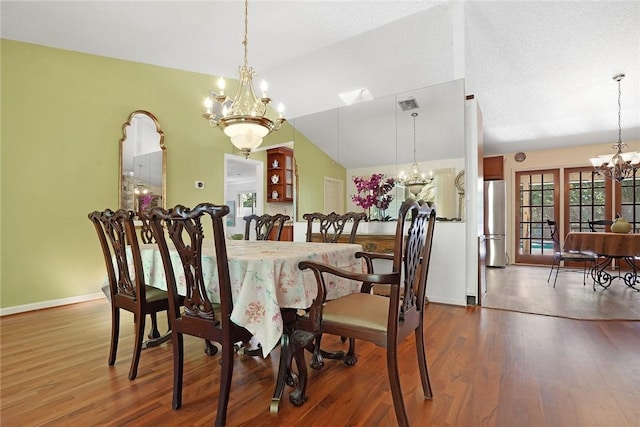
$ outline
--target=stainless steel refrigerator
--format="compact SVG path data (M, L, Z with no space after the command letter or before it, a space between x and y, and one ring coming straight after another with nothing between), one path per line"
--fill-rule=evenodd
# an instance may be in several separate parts
M505 267L507 262L506 247L506 185L504 180L496 180L494 181L486 181L484 184L484 229L486 240L486 267Z

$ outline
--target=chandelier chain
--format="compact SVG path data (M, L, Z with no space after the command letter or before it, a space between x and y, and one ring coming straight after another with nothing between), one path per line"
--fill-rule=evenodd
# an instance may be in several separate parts
M414 164L416 161L416 119L417 113L412 113L414 123L413 124L413 129L414 133L413 137L413 156Z
M244 56L243 60L244 68L248 68L248 0L245 0L244 15L244 36L243 43L242 43L244 47Z
M618 83L618 134L619 138L618 143L620 144L622 143L621 134L621 81L622 77L617 79Z

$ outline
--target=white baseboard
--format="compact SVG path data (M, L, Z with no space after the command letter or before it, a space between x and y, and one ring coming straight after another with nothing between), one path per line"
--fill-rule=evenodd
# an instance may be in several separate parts
M463 306L467 306L467 305L466 301L462 300L452 299L454 298L440 296L436 295L427 295L427 297L430 302L444 304L448 305Z
M3 308L0 308L0 317L2 316L37 310L65 305L82 302L103 298L106 296L101 292L97 293L73 297L51 300L28 304Z

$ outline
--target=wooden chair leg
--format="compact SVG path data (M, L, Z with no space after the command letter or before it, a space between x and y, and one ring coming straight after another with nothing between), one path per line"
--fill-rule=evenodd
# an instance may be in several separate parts
M284 390L285 384L292 386L294 385L292 380L291 369L291 364L293 356L292 349L290 345L289 335L287 333L283 333L280 342L280 355L279 366L276 381L276 385L270 407L270 413L277 413L279 410L279 406Z
M142 313L137 319L137 321L134 326L135 328L135 334L134 351L131 365L129 373L129 379L131 380L135 379L137 375L137 371L141 352L143 344L143 340L145 324L145 320L146 316Z
M218 426L224 426L226 422L226 415L230 393L233 370L234 354L234 349L232 345L223 345L222 348L220 386L218 401L218 406L215 425Z
M355 339L351 338L349 338L349 348L347 353L344 358L344 364L348 366L354 366L357 362L357 357L355 351Z
M152 340L160 337L160 333L158 327L157 317L157 313L153 312L154 313L150 313L151 323L151 329L148 335L148 338Z
M218 353L218 349L211 341L207 340L205 340L205 346L204 351L207 355L212 356Z
M421 380L425 399L431 400L433 396L429 378L425 347L424 340L424 328L422 322L415 331L416 348L417 352L417 358Z
M315 340L313 347L312 356L310 366L314 369L318 370L322 368L324 364L323 357L321 350L321 341L322 335L318 335Z
M173 396L172 407L175 411L181 407L182 399L183 368L183 335L174 331L172 333L173 359L174 363L173 384Z
M109 353L108 360L108 365L111 366L115 364L117 352L119 336L120 314L120 310L112 305L112 321L111 340Z
M314 334L310 332L300 330L296 330L291 334L290 343L290 347L295 359L298 372L298 383L294 390L290 394L289 398L291 403L295 406L301 406L307 399L306 395L307 377L306 360L304 356L305 348L313 342L314 338Z
M396 418L399 427L409 427L409 423L404 404L400 382L396 349L391 347L387 347L387 365L389 380Z

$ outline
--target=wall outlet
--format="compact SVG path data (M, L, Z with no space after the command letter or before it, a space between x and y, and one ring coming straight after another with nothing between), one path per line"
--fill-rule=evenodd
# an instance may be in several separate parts
M203 189L205 186L204 182L202 181L195 181L195 188L198 189Z

